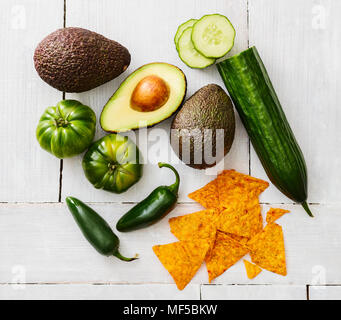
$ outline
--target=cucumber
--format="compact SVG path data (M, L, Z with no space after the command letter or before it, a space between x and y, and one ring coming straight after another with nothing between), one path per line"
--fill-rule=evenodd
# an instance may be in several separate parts
M188 27L192 27L197 20L198 19L190 19L179 26L175 35L174 40L175 45L177 50L178 50L178 41L184 30L188 28Z
M187 65L192 68L204 68L211 65L215 62L215 59L207 58L202 55L195 49L191 40L192 28L193 27L188 27L190 28L185 29L181 36L180 37L178 43L178 53L181 60Z
M196 50L206 57L211 58L219 58L227 54L232 48L234 44L235 34L235 30L233 26L230 22L225 16L218 14L212 14L210 15L206 15L197 21L193 26L192 37L192 41Z
M307 213L311 216L313 216L307 204L307 171L305 161L300 148L290 127L263 63L256 48L252 47L241 53L223 61L217 64L218 70L233 101L235 106L246 129L256 152L269 178L272 182L280 191L291 199L302 204Z

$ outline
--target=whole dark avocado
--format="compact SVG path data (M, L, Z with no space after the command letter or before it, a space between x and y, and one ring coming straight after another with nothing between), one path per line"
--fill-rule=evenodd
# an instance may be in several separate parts
M68 92L82 92L90 90L107 82L117 77L128 68L131 58L128 50L117 42L106 38L99 34L82 28L70 27L57 30L49 35L40 42L35 50L34 57L34 65L40 77L51 86L61 91Z
M233 143L235 130L235 117L232 103L229 97L221 87L215 84L209 84L200 89L188 99L173 120L171 127L171 144L174 151L185 164L196 169L203 169L214 166L217 163L228 153Z

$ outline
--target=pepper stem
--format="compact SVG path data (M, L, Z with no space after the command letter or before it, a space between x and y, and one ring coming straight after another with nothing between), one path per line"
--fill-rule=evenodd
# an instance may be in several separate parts
M159 162L158 164L159 168L166 167L172 170L174 173L176 177L176 179L175 183L169 186L168 187L169 190L176 195L178 194L179 186L180 182L180 178L178 173L176 169L172 166L170 164Z
M305 200L302 204L302 206L310 217L314 217L311 211L310 210L310 209L306 201Z
M119 259L123 261L129 261L127 262L132 261L138 259L138 254L137 254L132 258L128 258L123 256L118 252L120 251L116 251L113 255Z

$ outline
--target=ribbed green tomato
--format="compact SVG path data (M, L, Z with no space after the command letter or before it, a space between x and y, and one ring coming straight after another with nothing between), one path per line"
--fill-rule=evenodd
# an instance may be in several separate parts
M110 134L105 136L92 144L84 156L82 164L87 179L93 184L95 188L101 189L116 193L121 193L125 191L138 181L141 177L143 172L142 157L138 148L128 137L117 134Z
M87 149L93 140L95 134L96 124L96 116L93 110L89 107L84 105L78 101L74 100L62 100L55 106L47 108L40 119L36 132L36 136L42 148L59 158L65 158L74 156L81 153Z

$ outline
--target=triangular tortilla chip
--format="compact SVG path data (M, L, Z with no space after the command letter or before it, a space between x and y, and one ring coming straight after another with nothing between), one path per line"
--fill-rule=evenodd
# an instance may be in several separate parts
M247 243L247 245L250 249L250 254L252 262L256 264L262 268L267 270L284 276L287 274L286 267L285 251L283 234L282 227L275 223L271 223L266 225L266 226L262 232L258 234Z
M217 218L219 217L219 211L212 209L208 209L181 216L170 218L169 221L171 232L180 240L190 240L194 238L202 238L202 239L215 237L216 225Z
M159 245L153 246L153 250L157 257L173 278L179 290L183 290L196 273L202 264L209 248L209 244L207 240L203 239L199 239L191 241L181 241L164 245Z
M246 260L242 260L245 262L244 263L248 278L251 279L255 278L262 270L260 267Z
M218 229L226 233L229 233L251 239L253 237L258 233L262 231L263 227L263 223L259 201L258 197L254 196L252 198L248 198L248 194L244 194L236 200L231 201L228 207L219 215Z
M269 186L268 182L237 172L234 170L225 170L217 176L217 186L219 194L219 198L220 206L227 208L232 200L237 199L247 193L250 196L258 196Z
M209 256L206 260L206 265L209 277L209 282L210 282L217 277L223 273L229 268L242 258L243 256L249 252L248 247L244 246L223 233L218 231L217 234L214 247Z
M291 211L279 208L270 208L268 212L267 213L266 217L266 221L268 224L273 222L280 218L282 216L286 213L288 213Z
M216 225L220 212L214 209L208 209L185 215L171 218L170 217L169 221L171 232L180 240L207 239L209 243L210 247L208 253L212 250L214 243L217 229Z
M201 204L203 207L208 209L213 208L218 208L220 204L219 203L219 198L216 179L207 184L203 187L189 194L188 197L193 200Z

